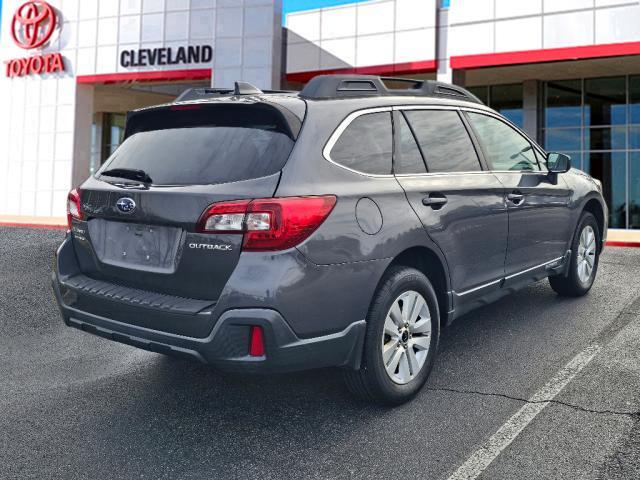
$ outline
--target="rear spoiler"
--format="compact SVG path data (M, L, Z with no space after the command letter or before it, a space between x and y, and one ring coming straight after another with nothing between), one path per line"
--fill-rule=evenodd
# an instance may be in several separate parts
M217 98L224 96L262 95L267 94L278 94L289 93L294 94L299 92L284 90L262 90L247 82L235 82L234 88L191 88L182 93L176 100L176 102L181 102Z
M207 125L207 116L202 114L205 110L227 109L217 122L211 122L212 125L242 126L247 118L245 108L255 108L253 115L258 122L262 117L266 123L271 122L276 123L279 129L293 140L296 141L302 127L302 120L286 108L275 103L265 101L247 102L228 101L230 102L189 102L161 105L128 112L124 136L125 139L138 132L171 128L187 128Z

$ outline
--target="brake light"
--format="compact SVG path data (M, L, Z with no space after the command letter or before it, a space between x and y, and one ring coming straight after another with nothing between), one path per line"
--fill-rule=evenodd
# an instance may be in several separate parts
M73 189L68 193L67 204L67 212L68 228L71 229L72 227L72 219L80 220L84 219L81 208L80 195L80 191L77 189Z
M188 104L184 105L172 105L169 109L173 111L185 111L200 110L201 106L199 105Z
M243 251L269 251L284 250L298 245L311 235L325 220L334 208L337 200L335 196L311 196L309 197L294 197L247 200L213 204L205 210L198 225L198 231L205 233L231 233L244 234Z

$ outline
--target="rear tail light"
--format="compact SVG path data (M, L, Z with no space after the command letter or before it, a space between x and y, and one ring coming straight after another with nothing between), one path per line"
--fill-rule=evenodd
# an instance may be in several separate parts
M250 202L249 200L223 203L211 205L205 212L200 222L199 231L204 232L231 233L242 233L244 230L244 221L247 209Z
M334 208L337 200L335 196L311 196L309 197L294 197L248 200L220 203L212 205L204 212L198 225L198 231L205 233L233 233L244 234L243 251L269 251L284 250L298 245L311 235L325 220Z
M258 326L251 326L250 335L249 355L255 357L261 357L265 355L264 336L262 327Z
M80 196L80 192L78 189L74 189L69 192L67 200L67 212L68 228L71 229L72 227L72 219L80 220L84 219L81 208Z

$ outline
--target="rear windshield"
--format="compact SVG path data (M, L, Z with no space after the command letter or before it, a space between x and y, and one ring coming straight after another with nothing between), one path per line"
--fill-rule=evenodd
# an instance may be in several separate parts
M155 185L199 185L232 182L268 176L281 170L286 162L294 145L294 141L285 121L275 108L262 105L234 105L198 106L187 105L171 107L165 110L158 110L139 113L130 118L125 140L99 171L98 176L107 170L122 169L143 170Z

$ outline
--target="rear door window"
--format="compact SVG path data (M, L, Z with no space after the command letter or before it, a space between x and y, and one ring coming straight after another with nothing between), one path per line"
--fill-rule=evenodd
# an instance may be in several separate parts
M394 155L394 172L397 174L421 174L426 173L426 167L421 153L413 133L403 114L399 111L394 118L395 133L397 137L397 148Z
M361 115L352 121L339 138L331 150L330 155L332 161L356 171L369 174L391 174L392 168L392 157L393 149L391 112L380 112Z
M107 170L122 169L142 170L148 175L153 185L199 185L225 183L262 177L274 174L282 169L292 150L294 142L286 124L275 109L251 106L228 106L202 107L188 105L144 113L132 118L131 125L127 126L127 138L102 167L98 175Z
M540 169L533 146L527 139L506 123L490 116L476 113L468 112L468 118L477 135L478 140L482 146L491 169L495 171L539 171Z
M416 136L425 157L427 168L429 173L450 172L472 172L481 170L479 159L472 142L458 112L450 110L406 110L405 114Z

